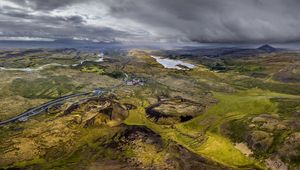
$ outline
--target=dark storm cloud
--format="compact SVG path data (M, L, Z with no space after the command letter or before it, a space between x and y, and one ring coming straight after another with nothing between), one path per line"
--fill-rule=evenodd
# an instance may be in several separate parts
M106 2L111 10L111 14L116 17L130 19L143 24L150 29L152 29L159 34L171 36L173 35L192 40L211 42L234 41L295 41L300 39L300 0L190 0L186 1L178 0L167 1L157 0L146 0L142 1L128 0L112 0Z
M31 37L47 38L56 39L66 39L76 37L83 37L92 40L113 41L115 36L130 36L126 33L114 30L110 28L102 28L87 26L65 27L46 27L38 23L36 23L29 25L24 25L23 23L15 22L4 22L0 21L1 29L8 30L5 36L12 37L20 37L18 36ZM20 30L10 29L13 27L18 28L22 28L21 32Z
M5 5L0 6L0 37L34 37L50 39L71 39L75 38L77 39L107 41L115 41L115 37L126 37L131 36L129 33L113 29L108 26L103 26L99 27L91 25L86 24L85 16L77 15L59 16L51 14L50 15L50 11L46 12L41 12L37 14L34 12L46 9L44 6L47 6L48 9L53 8L59 8L69 4L63 1L57 1L62 5L58 5L58 3L52 2L47 5L46 0L42 2L36 1L31 1L15 0L20 7L27 6L23 8L18 7L12 7ZM30 8L26 8L33 6L33 4L38 3L34 7L39 9L33 10ZM74 2L67 1L71 4Z
M51 10L64 7L75 3L83 2L83 0L11 0L11 1L16 3L17 4L31 8L37 10Z
M3 5L0 9L0 21L2 20L0 28L1 35L20 36L30 34L34 36L53 37L76 37L80 36L89 38L104 39L113 39L118 38L132 40L136 37L151 40L161 40L178 41L176 40L207 42L273 42L296 41L300 40L300 0L100 0L89 0L85 1L79 0L9 0L22 7L21 9ZM86 14L71 14L67 16L56 16L48 14L55 10L76 9L75 5L85 5L90 3L94 7L105 7L106 11L105 16L99 16L86 8ZM128 29L121 28L117 31L115 24L101 26L89 25L86 19L95 18L100 19L108 17ZM42 12L43 15L36 15L29 12L36 11ZM8 17L16 19L16 21L9 20Z
M84 18L83 17L78 15L76 17L75 15L71 16L62 17L60 16L34 15L28 14L28 12L20 10L7 10L9 11L2 10L1 12L0 10L0 15L4 15L9 17L26 19L31 21L31 23L38 23L43 24L41 23L48 24L81 24L85 22Z

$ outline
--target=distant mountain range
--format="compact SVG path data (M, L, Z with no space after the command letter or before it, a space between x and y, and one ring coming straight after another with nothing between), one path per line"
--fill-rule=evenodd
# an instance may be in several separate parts
M58 49L65 48L86 49L98 49L118 47L122 44L115 42L96 42L80 40L64 39L59 39L61 40L49 41L24 41L6 40L0 41L0 49L5 49L22 48L27 49L46 48L53 48L51 49L60 48Z
M114 50L129 50L135 48L147 49L162 50L166 54L175 55L180 56L180 55L188 57L189 56L194 56L221 57L225 56L238 57L249 56L258 54L263 53L268 53L277 52L285 49L282 48L276 48L272 46L267 44L257 47L257 45L245 44L216 44L210 43L204 44L199 43L199 45L189 46L184 46L184 44L176 44L176 46L173 44L163 43L165 44L155 43L146 44L140 43L129 44L117 42L95 42L83 40L63 39L59 39L51 42L41 41L0 41L0 49L5 49L22 48L26 49L45 48L72 48L82 50L99 50L103 51ZM294 45L295 49L300 48L300 43ZM170 48L164 48L164 46L168 46Z
M284 49L272 47L272 46L267 44L265 45L259 46L258 48L236 47L224 47L208 48L204 48L194 47L190 48L188 47L181 49L175 51L175 54L179 56L190 57L200 56L213 57L224 57L228 56L233 57L244 57L251 56L264 53L270 53L274 52L283 51ZM174 55L174 51L172 50L168 50L164 51L165 55Z
M278 49L275 48L267 44L265 45L263 45L258 48L257 49L257 50L264 51L269 53L277 51Z

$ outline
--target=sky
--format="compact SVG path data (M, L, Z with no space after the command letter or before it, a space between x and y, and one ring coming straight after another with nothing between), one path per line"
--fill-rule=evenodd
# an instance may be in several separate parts
M190 42L213 43L244 42L248 43L259 42L300 42L300 0L0 0L0 40L27 40L50 41L62 39L86 40L96 42Z

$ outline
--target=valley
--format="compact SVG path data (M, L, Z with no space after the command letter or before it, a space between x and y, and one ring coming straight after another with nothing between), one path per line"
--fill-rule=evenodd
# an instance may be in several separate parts
M278 49L267 45L253 49L204 49L158 50L135 49L98 51L71 49L0 50L0 123L0 140L0 169L137 169L300 169L300 143L300 52ZM32 112L31 108L39 113L31 116L18 117L21 113ZM17 117L13 121L5 121Z

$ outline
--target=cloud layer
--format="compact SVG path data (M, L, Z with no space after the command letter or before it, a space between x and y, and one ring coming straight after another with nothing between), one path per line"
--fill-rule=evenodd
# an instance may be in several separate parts
M173 42L184 41L213 42L287 42L300 40L300 0L185 0L174 0L170 1L166 0L88 0L84 1L80 0L53 0L49 1L39 0L1 0L0 5L0 38L15 37L33 37L49 39L80 39L98 41L169 41Z

